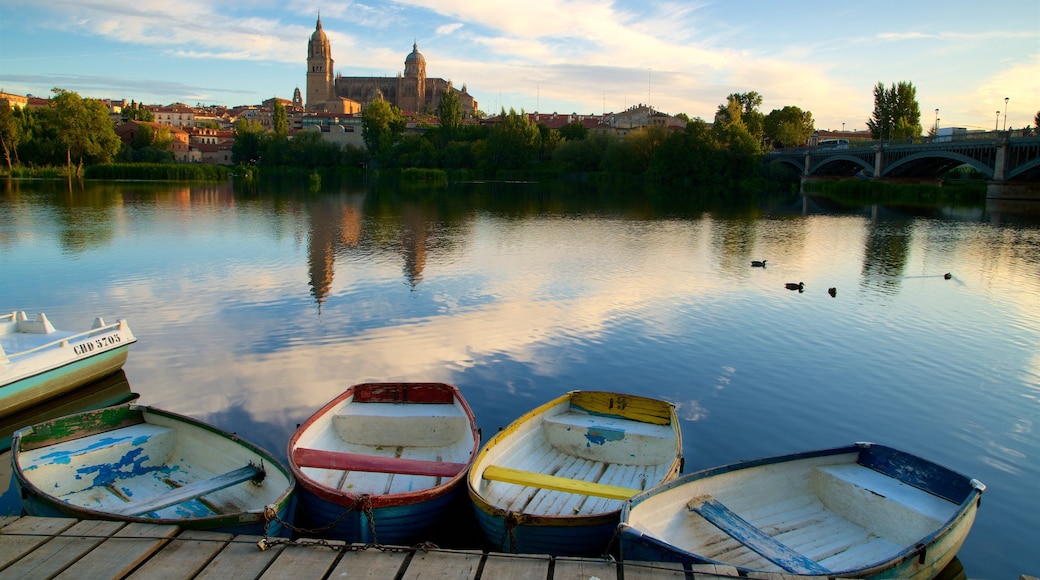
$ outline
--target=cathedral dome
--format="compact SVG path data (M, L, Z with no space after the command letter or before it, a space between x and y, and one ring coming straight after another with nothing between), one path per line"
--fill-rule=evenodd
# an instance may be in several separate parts
M318 41L316 42L326 43L328 42L328 38L326 34L322 28L320 17L318 17L315 31L312 34L310 39L312 43L313 42Z
M406 58L405 63L406 65L415 64L425 66L426 64L425 58L423 56L417 49L417 42L413 46L413 50Z

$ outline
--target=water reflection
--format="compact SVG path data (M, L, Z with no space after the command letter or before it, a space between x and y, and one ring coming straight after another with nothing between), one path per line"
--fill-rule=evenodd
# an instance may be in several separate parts
M0 305L46 311L55 322L84 313L128 318L138 336L125 371L145 403L188 414L253 440L280 455L297 423L351 384L368 381L423 380L453 383L462 388L487 436L541 402L575 388L609 388L669 399L680 408L688 469L869 439L907 449L983 480L991 489L963 555L974 576L1003 577L1024 572L1023 560L1040 538L1025 519L1040 508L1031 486L1040 475L1040 444L1032 434L1040 416L1040 226L1025 218L993 220L984 208L849 207L828 200L783 193L758 196L693 195L565 182L542 184L472 183L436 190L407 189L386 182L332 184L319 193L291 183L184 186L125 183L86 185L82 195L43 184L10 186L0 199L0 267L23 283L0 285ZM785 291L786 282L805 282L804 293ZM751 268L752 260L768 259L768 268Z

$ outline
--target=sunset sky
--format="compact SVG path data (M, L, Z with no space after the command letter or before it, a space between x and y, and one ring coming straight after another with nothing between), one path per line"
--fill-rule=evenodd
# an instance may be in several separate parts
M291 98L295 87L305 91L306 47L319 13L332 45L336 73L343 76L397 76L414 41L427 60L427 74L465 85L486 113L512 108L529 112L601 114L644 103L670 114L681 113L710 120L729 94L756 91L764 96L763 113L790 105L812 112L818 129L864 129L873 107L872 87L907 80L916 86L925 132L935 124L980 129L1029 126L1040 107L1040 0L1019 0L918 2L881 0L867 3L820 1L534 0L520 1L422 0L353 2L185 0L91 0L32 2L0 0L0 91L47 97L56 86L88 97L130 99L149 104L256 104L273 96Z

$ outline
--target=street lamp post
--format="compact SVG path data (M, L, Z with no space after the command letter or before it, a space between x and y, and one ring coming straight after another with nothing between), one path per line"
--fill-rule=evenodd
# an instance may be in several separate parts
M995 129L994 127L995 132L998 130L1000 114L1000 110L997 110L996 112L995 125Z
M1004 121L1003 128L1006 132L1006 117L1007 107L1009 99L1009 97L1005 97Z
M939 110L937 107L935 110L935 118L934 133L937 137L938 125L938 116Z

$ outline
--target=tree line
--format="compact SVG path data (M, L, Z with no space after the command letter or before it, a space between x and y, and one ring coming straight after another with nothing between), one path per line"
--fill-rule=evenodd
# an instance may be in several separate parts
M763 113L763 96L754 91L730 94L718 107L711 122L678 114L685 125L677 131L654 124L629 131L622 137L590 129L579 120L555 129L532 121L524 111L503 108L496 123L464 124L461 103L453 90L441 97L435 118L420 131L406 131L406 121L400 110L381 98L364 107L361 124L364 147L343 146L323 139L318 131L299 131L290 137L286 109L280 102L275 105L272 128L268 131L257 121L243 118L235 123L232 160L235 165L310 169L372 166L393 171L413 168L459 172L482 177L523 173L599 173L632 175L663 184L728 184L760 175L762 154L770 148L804 145L815 130L812 113L791 105ZM106 106L100 101L81 98L77 93L56 88L46 108L0 109L0 143L8 170L15 166L66 166L78 174L84 165L108 163L164 163L172 161L170 128L143 125L129 144L119 141ZM875 106L867 125L875 139L921 136L921 113L913 84L905 81L886 87L880 82L873 88ZM153 120L148 109L134 103L123 111L123 120Z

